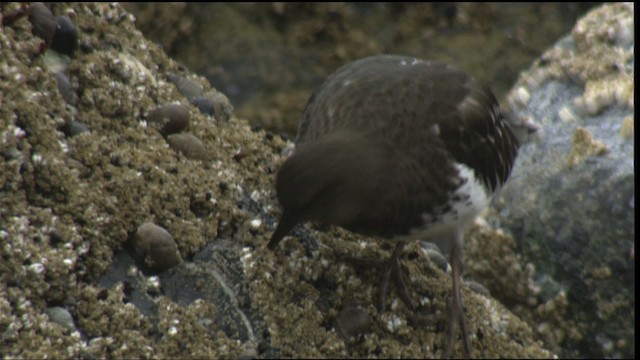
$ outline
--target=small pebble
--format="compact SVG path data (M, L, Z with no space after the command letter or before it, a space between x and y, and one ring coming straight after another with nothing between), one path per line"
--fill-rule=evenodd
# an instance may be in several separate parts
M213 116L215 116L215 108L213 103L211 100L204 96L199 96L191 99L191 103L198 108L200 112L206 115Z
M233 107L227 97L223 94L219 92L210 92L204 95L196 97L191 99L191 103L197 107L204 114L214 116L219 121L227 122L233 113Z
M357 305L347 305L338 314L336 320L336 329L339 335L343 337L346 340L351 339L363 334L369 330L370 321L368 313Z
M85 178L89 177L92 173L90 169L80 162L71 158L67 158L65 162L68 168L73 169L75 169L78 173L80 178Z
M56 323L70 330L75 330L75 325L73 319L71 315L65 308L61 307L50 307L45 310L45 312L49 317L51 321Z
M471 280L465 280L464 282L471 290L475 292L486 296L490 296L490 293L488 289L481 284L475 281Z
M426 251L429 258L434 264L444 272L447 272L449 266L447 261L445 257L438 251L436 251L432 249L427 249Z
M193 80L177 75L173 74L169 74L167 77L177 88L180 93L188 99L190 100L203 94L203 86L199 83Z
M145 223L140 226L137 231L134 242L136 252L144 257L145 264L150 268L157 270L163 270L179 264L182 260L181 256L177 248L177 244L169 232L163 228L152 223Z
M177 104L169 104L158 107L149 114L148 119L151 122L160 125L161 127L160 131L164 136L180 132L188 128L190 120L190 115L188 110L185 106Z
M76 106L78 99L76 94L69 80L65 74L57 71L54 75L56 79L59 91L64 100L69 104L73 106Z
M180 152L188 158L198 160L209 160L210 158L209 154L205 146L202 141L195 136L191 134L187 133L181 133L177 134L174 134L167 136L167 141L172 148Z
M78 135L82 133L89 132L89 128L84 123L72 120L68 121L66 121L62 128L62 130L66 137L70 138L71 137Z
M425 251L431 261L439 267L442 271L447 272L449 266L447 260L439 248L435 243L424 241L423 240L420 244Z
M5 160L9 161L17 159L22 159L23 155L22 154L17 148L13 147L6 149L1 152L0 153Z
M44 40L47 46L51 46L56 30L57 25L55 16L51 12L48 7L41 2L37 2L32 5L33 9L28 17L32 25L32 33Z
M56 22L57 26L51 47L53 50L66 55L72 56L74 51L78 48L78 31L69 17L65 16L56 16Z

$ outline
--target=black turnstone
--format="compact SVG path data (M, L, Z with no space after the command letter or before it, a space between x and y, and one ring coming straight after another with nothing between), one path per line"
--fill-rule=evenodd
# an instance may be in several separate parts
M401 56L382 55L365 58L341 67L320 86L309 100L298 130L296 151L283 164L277 175L276 191L284 213L268 245L272 250L297 223L313 221L339 226L357 233L397 241L384 275L381 289L386 289L389 277L395 277L400 296L409 308L413 307L404 287L399 257L405 242L420 239L436 242L443 251L450 253L453 292L445 355L450 355L455 334L456 322L460 324L466 357L471 355L471 347L460 295L460 277L463 266L462 242L465 229L488 203L492 195L507 180L517 154L518 142L501 111L493 93L464 72L445 64ZM385 290L381 290L379 309L383 308Z

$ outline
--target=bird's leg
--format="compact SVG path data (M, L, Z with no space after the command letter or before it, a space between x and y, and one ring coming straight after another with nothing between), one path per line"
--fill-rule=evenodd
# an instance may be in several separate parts
M447 343L445 349L445 357L449 358L452 353L455 336L456 326L459 321L460 327L464 344L465 358L471 358L472 351L461 297L460 286L463 263L462 236L458 236L455 240L451 253L450 261L452 266L452 301L449 307L448 318L448 324Z
M397 292L400 298L411 311L415 308L408 294L407 283L400 259L401 254L406 242L398 242L395 247L389 259L385 261L378 259L368 258L364 259L360 258L346 257L345 260L359 266L383 268L383 270L379 287L378 300L376 305L380 313L384 311L390 281L393 281Z
M406 242L398 242L390 258L388 267L391 268L391 274L393 277L396 290L398 294L401 299L410 310L414 310L414 306L412 300L408 294L406 278L402 266L400 259L401 252L406 244ZM380 303L384 306L384 300Z

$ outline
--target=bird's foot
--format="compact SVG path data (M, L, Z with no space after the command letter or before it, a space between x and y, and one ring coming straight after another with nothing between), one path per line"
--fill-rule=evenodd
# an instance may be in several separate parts
M415 308L407 290L407 285L408 269L401 264L400 255L405 245L405 242L399 242L394 249L392 254L388 260L381 260L377 258L365 258L345 257L344 260L358 267L372 267L381 269L382 273L376 305L379 312L383 312L386 306L386 301L390 281L394 284L398 295L408 309L414 310Z

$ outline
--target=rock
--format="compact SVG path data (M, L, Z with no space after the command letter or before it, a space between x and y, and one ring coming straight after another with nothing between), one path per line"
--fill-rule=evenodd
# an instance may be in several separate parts
M45 310L45 312L49 317L51 321L63 326L69 330L75 330L75 326L73 318L69 312L65 308L59 307L50 307Z
M86 124L83 123L78 121L72 120L65 122L64 127L63 125L62 130L67 137L72 137L78 135L82 133L85 133L90 131Z
M553 279L566 294L568 303L558 349L562 357L635 357L634 343L635 310L635 227L634 142L632 137L622 135L634 115L633 96L634 76L633 5L620 3L603 6L591 12L577 23L572 33L543 55L533 68L521 77L510 97L512 108L520 118L531 118L542 127L543 140L522 147L510 180L497 199L498 211L491 219L512 232L526 261L533 263L539 279ZM519 94L529 93L527 101L518 101ZM549 296L544 302L556 296L558 292Z
M51 46L52 49L69 56L72 56L75 51L78 47L78 32L71 19L67 16L56 16L56 29Z
M178 133L188 128L190 116L188 110L185 106L178 104L168 104L158 107L149 114L148 119L151 122L155 124L159 127L161 133L166 136L171 134Z
M220 121L228 121L233 113L233 107L226 96L224 94L217 92L211 92L201 96L195 97L191 99L191 103L197 107L204 114L213 116Z
M167 136L167 141L173 149L180 152L189 159L200 160L210 160L210 155L203 142L194 135L187 133L181 133L179 134L174 134Z
M335 323L336 329L338 332L344 339L349 340L355 338L367 332L370 326L370 319L368 313L360 307L355 305L347 305L338 314Z
M191 101L194 98L201 96L204 90L202 85L194 80L179 75L173 74L168 74L167 77L176 87L181 94Z
M428 256L430 261L431 261L444 272L447 272L449 268L449 265L447 260L440 250L436 244L428 242L422 242L421 244Z
M32 30L33 34L43 39L47 46L51 46L56 30L56 19L47 6L41 2L37 2L32 5L33 8L29 16L29 20L32 25Z
M138 229L135 238L135 248L137 253L143 256L145 264L149 267L156 270L164 270L179 264L182 260L175 241L169 232L163 228L152 223L144 223Z
M73 106L76 106L78 98L68 78L65 74L60 72L55 72L55 76L60 94L67 103Z

